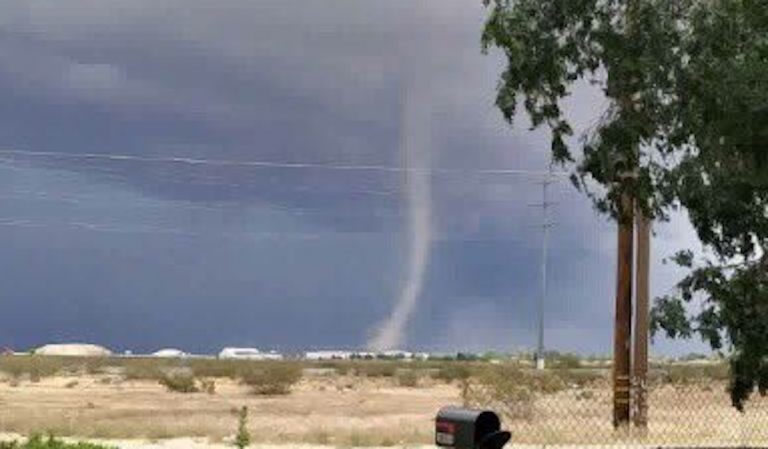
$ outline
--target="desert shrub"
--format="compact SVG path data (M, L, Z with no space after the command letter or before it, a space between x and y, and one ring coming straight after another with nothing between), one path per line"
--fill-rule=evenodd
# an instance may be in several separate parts
M433 376L435 379L447 382L451 382L469 378L471 374L470 368L466 364L452 363L441 366Z
M278 396L290 394L291 386L284 382L271 382L269 383L262 383L250 385L252 394L263 396Z
M132 380L162 380L165 376L163 363L159 361L146 359L135 359L126 364L124 374L125 379Z
M593 369L563 369L559 370L555 370L548 373L559 378L567 385L575 385L579 387L589 386L600 380L605 380L609 372Z
M241 379L256 371L263 370L269 370L276 366L280 367L285 366L290 366L294 369L300 371L307 367L311 367L312 365L294 361L272 361L238 360L203 359L187 360L185 364L193 371L197 377Z
M522 369L515 366L500 365L502 366L491 366L479 370L475 377L482 381L487 381L493 383L498 383L502 386L508 383L514 383L518 385L525 386L530 392L541 394L552 394L563 390L568 387L566 380L571 376L571 371L539 371Z
M282 395L289 394L292 386L300 380L302 375L302 368L299 364L281 363L272 363L256 367L246 372L242 373L241 378L242 382L250 387L253 394L262 395Z
M342 375L348 375L353 368L352 365L357 362L333 361L323 361L315 365L318 368L333 369L337 374Z
M111 360L106 358L95 357L85 359L82 364L82 368L87 374L92 375L103 374L110 366Z
M250 434L247 428L248 418L248 408L244 405L240 410L238 414L238 429L235 438L234 444L237 448L242 449L246 448L250 445L251 439Z
M562 354L557 354L551 359L552 368L576 369L581 367L581 358L575 354L566 353Z
M64 358L57 357L39 356L29 355L31 356L5 356L0 358L0 371L15 377L29 376L30 379L40 379L44 377L52 376L62 371L65 364Z
M567 385L561 376L553 373L541 373L537 372L530 376L529 386L534 392L546 394L554 394L567 388Z
M729 368L727 364L722 363L717 364L703 365L670 365L664 368L663 380L667 383L683 385L713 381L725 381L729 379Z
M104 376L106 377L102 377L98 378L97 382L102 385L110 385L116 382L114 378L109 376Z
M215 380L211 379L204 379L200 381L200 389L206 393L210 395L212 395L216 393L216 384Z
M336 364L334 368L335 368L337 374L344 376L348 374L349 374L352 369L352 367L348 364Z
M238 360L224 360L212 359L194 360L190 361L190 368L194 371L195 375L202 377L215 378L226 378L235 379L239 377L241 373L246 371L257 362Z
M360 362L355 364L354 368L356 375L366 377L386 377L390 378L395 376L397 372L398 366L396 363L384 361L368 361L366 362Z
M463 402L466 406L498 410L501 414L512 420L521 419L527 420L533 418L533 404L535 396L530 380L520 370L500 369L485 369L470 381L465 382L461 392Z
M194 393L200 391L196 384L195 376L183 373L175 373L163 376L159 381L161 385L165 386L168 391L183 393Z
M110 446L107 446L81 442L77 443L67 443L52 437L44 438L40 436L33 436L24 443L15 441L9 442L0 442L0 449L116 449Z
M402 387L411 387L409 388L417 387L419 383L419 376L415 370L405 370L397 373L397 377L396 377L398 385Z
M476 361L480 360L480 356L470 353L466 353L459 352L456 356L456 360L459 361Z
M474 407L495 409L510 419L532 419L535 407L536 399L542 396L554 394L569 388L562 376L555 372L543 372L524 370L517 367L500 365L488 367L479 371L464 383L461 393L464 404Z
M343 379L339 379L335 384L335 387L337 391L349 391L354 390L356 386L356 382L353 380L347 379L341 378Z
M655 364L649 372L649 382L653 385L659 386L668 384L681 386L699 384L706 384L714 382L726 382L729 378L729 367L724 363L707 365L669 364Z

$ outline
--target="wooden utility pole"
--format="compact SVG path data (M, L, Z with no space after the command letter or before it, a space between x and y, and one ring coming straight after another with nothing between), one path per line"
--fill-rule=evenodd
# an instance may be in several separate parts
M634 227L633 219L634 213L633 200L628 192L622 193L619 215L619 224L617 255L617 273L616 310L614 332L614 347L613 386L614 394L613 423L615 427L627 426L630 422L630 362L632 318L632 294Z
M634 249L634 224L635 201L633 189L628 189L636 176L637 162L629 158L630 165L623 167L625 172L620 175L618 188L622 190L618 211L617 285L615 325L614 330L614 364L613 368L614 394L613 423L615 428L628 427L631 419L631 373L633 284ZM636 109L632 90L636 74L630 71L623 74L629 85L625 87L626 91L618 99L622 114L627 114ZM625 40L633 40L638 29L637 20L639 0L627 0ZM635 142L633 150L639 154L639 142Z
M635 403L635 413L634 420L635 426L641 429L647 429L648 419L647 385L649 331L649 270L651 221L642 210L638 209L637 214L637 239L636 272L635 325L634 332L633 383Z

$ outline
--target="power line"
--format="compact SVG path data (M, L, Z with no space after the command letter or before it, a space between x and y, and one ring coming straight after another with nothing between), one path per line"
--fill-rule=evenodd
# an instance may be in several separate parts
M385 165L381 165L298 162L285 162L258 160L242 161L194 158L176 156L152 157L121 154L81 153L76 153L45 151L32 151L0 149L0 154L32 157L37 158L53 158L87 160L102 160L120 162L162 163L227 167L227 166L240 167L291 169L309 169L343 171L371 171L401 173L406 172L454 175L511 175L534 176L568 176L566 172L540 171L521 169L504 168L496 169L472 168L465 169L461 168L427 167L405 167Z
M2 217L0 221L0 227L26 228L33 229L68 229L102 233L162 235L170 235L186 237L196 237L213 236L227 238L262 240L316 240L331 237L331 233L271 232L252 233L244 232L201 232L175 228L162 227L149 225L125 225L106 223L98 223L79 221L42 222L22 218Z
M280 162L260 160L240 161L190 158L173 156L165 157L150 157L121 154L75 153L48 151L33 151L0 149L0 153L9 156L0 160L0 164L12 164L18 161L12 156L23 156L33 158L54 158L74 160L98 160L102 161L180 164L224 167L228 166L266 168L335 170L344 171L375 171L399 173L409 172L457 175L463 174L540 176L545 177L545 186L552 184L555 177L566 176L566 172L542 171L519 169L438 168L403 167L383 165L368 165ZM190 235L188 232L175 229L163 229L152 227L118 227L87 223L70 222L57 225L103 232L156 233ZM47 192L11 192L5 192L5 199L13 199L8 193L31 193L35 199L57 200L77 203L90 199L85 197L52 195ZM49 227L51 224L34 223L24 220L0 220L0 226L29 227ZM324 213L320 210L288 208L287 212L300 215ZM357 190L353 193L360 193L390 196L399 192L395 191L372 191ZM545 195L544 210L546 228L552 225L546 223L546 208L552 204L547 202ZM391 212L373 211L374 215L398 215ZM271 209L282 210L280 206L270 204ZM14 167L6 165L9 169Z
M50 222L38 221L20 217L0 217L0 228L19 228L33 230L64 229L75 231L115 234L136 235L157 235L194 238L213 237L238 239L240 241L318 241L326 239L345 238L361 238L378 237L392 239L391 235L385 232L358 232L320 231L312 233L302 232L234 232L226 231L220 232L167 227L148 225L124 225L112 223L98 223L82 221L60 221ZM433 241L470 242L498 242L502 241L515 242L523 242L515 238L500 238L458 237L449 232L435 234Z

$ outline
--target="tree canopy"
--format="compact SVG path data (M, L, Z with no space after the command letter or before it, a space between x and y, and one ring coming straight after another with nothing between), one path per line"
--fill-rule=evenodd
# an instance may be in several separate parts
M683 251L671 259L690 270L674 294L658 299L652 315L652 326L672 337L700 335L716 350L728 350L732 371L730 390L734 405L739 409L756 387L762 394L768 391L768 211L768 2L759 0L484 0L490 12L482 35L483 49L500 49L507 64L499 80L496 104L508 121L513 122L522 103L534 126L550 128L553 162L575 166L573 182L590 196L599 210L621 220L620 196L628 192L647 216L665 220L672 209L685 209L702 243L708 248L707 257ZM598 124L577 140L562 103L576 83L587 81L599 86L609 101Z

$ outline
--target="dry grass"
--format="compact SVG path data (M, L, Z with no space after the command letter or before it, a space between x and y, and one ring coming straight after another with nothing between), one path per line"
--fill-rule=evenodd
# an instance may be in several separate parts
M111 446L82 442L72 443L68 442L48 436L44 437L40 435L34 435L23 441L14 440L8 441L0 441L0 449L115 449Z
M339 375L350 375L369 378L391 378L404 369L418 372L420 376L430 376L445 380L453 380L466 377L485 366L482 362L469 362L378 360L322 361L318 362L302 361L265 361L225 360L197 358L187 359L176 359L129 357L72 357L38 356L0 356L0 372L12 377L29 377L42 378L59 375L90 375L107 374L124 377L130 380L161 380L170 372L182 369L191 371L195 377L240 379L256 371L275 368L280 369L286 366L306 371L324 370Z
M196 393L201 391L194 376L187 374L177 373L175 374L169 374L160 379L159 383L165 387L168 391L180 393Z
M630 433L616 432L612 425L612 398L610 372L606 370L578 371L556 370L540 373L515 369L494 368L472 379L462 396L468 405L492 408L501 413L507 426L513 430L514 442L522 444L549 445L621 444L634 443L649 445L670 446L704 445L714 447L737 444L745 446L765 446L768 442L768 400L756 397L750 402L748 412L742 415L732 407L722 366L700 367L658 367L651 380L649 395L649 427L646 433Z
M12 358L0 358L0 370L8 382L0 383L0 431L28 433L52 431L55 435L113 439L138 438L204 437L223 442L237 430L237 412L243 406L249 407L249 429L255 443L302 443L337 446L400 446L432 443L434 413L443 405L466 403L491 407L503 414L505 424L513 433L513 441L522 444L607 444L628 441L626 436L616 434L611 427L611 401L609 371L603 368L554 369L541 374L513 363L498 365L478 363L352 361L348 362L293 363L198 360ZM730 405L725 389L727 372L721 365L703 366L654 366L652 383L649 443L719 445L733 442L768 445L768 405L763 401L752 402L747 415L739 415ZM256 396L242 380L252 376L252 384L265 385L287 373L297 381L286 395ZM176 372L196 376L200 391L180 395L166 390L158 381Z
M242 373L242 382L250 387L253 394L266 396L283 395L289 394L294 385L302 378L302 371L301 367L295 364L287 363L281 363L279 364L272 364L262 367L257 367L248 372Z
M46 377L36 384L24 381L17 389L5 384L0 385L0 430L23 434L49 431L57 435L112 439L134 438L161 439L181 436L210 438L214 441L222 440L235 433L237 422L236 411L243 406L249 407L249 428L255 443L274 443L297 442L344 446L359 445L373 446L427 443L431 441L432 421L435 410L445 403L455 403L458 393L454 387L442 385L424 389L400 388L393 379L368 379L340 376L305 379L298 383L289 395L274 397L253 396L249 387L235 380L220 379L216 380L216 394L198 393L179 394L168 391L155 380L128 380L121 383L102 383L103 375L82 374L75 377ZM66 388L74 380L78 381L77 388Z

